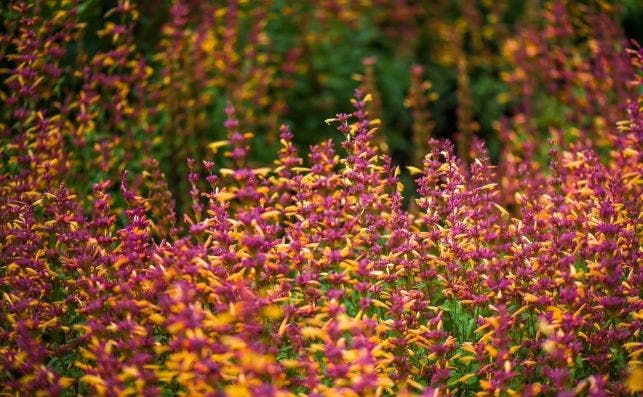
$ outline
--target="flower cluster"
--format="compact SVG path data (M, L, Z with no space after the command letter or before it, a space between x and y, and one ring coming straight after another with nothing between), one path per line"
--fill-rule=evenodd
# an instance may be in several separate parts
M0 102L0 395L204 395L208 396L561 395L625 395L643 392L642 329L643 97L641 93L643 50L635 45L624 54L607 45L618 36L606 13L588 21L569 21L556 1L547 10L544 36L531 26L506 44L508 94L521 99L512 116L495 123L504 143L498 168L477 131L468 71L495 57L467 58L461 49L452 54L458 73L458 143L430 138L436 124L428 105L438 98L421 65L413 66L406 104L412 111L416 164L402 169L394 163L383 134L384 95L376 89L376 58L365 58L350 111L325 120L336 128L339 144L323 140L301 155L290 127L278 124L286 98L271 91L292 88L302 52L298 45L282 54L266 34L270 4L254 7L238 0L221 9L205 1L174 1L159 41L159 52L149 60L137 46L133 36L140 14L130 1L119 1L97 32L98 48L84 50L88 1L11 1L5 12L0 47L6 67ZM310 24L358 24L363 5L323 0L311 10ZM409 22L422 7L394 1L373 1L391 21L375 18L395 38L417 37L419 25L389 30L388 23ZM552 144L544 146L535 114L552 101L565 110L552 129ZM211 96L226 96L222 109L224 140L213 140L207 133ZM454 42L462 41L473 27L496 26L497 20L480 21L477 7L466 6ZM256 143L279 142L274 162L262 167L253 156ZM162 162L172 155L185 162L186 178L165 173ZM473 52L484 52L484 41L504 33L498 27L486 36L472 35ZM587 25L597 29L572 51L562 42L574 40ZM185 183L184 195L170 193L173 183Z

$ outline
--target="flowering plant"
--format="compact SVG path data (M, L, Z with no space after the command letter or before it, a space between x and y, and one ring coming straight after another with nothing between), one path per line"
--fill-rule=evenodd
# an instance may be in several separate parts
M5 78L1 90L0 245L0 380L2 395L347 395L589 395L594 396L634 394L643 391L641 270L642 146L641 48L634 44L625 56L609 45L617 34L604 29L605 37L571 49L555 43L573 38L573 23L550 11L546 39L529 30L505 43L508 95L520 92L514 114L495 123L504 144L496 167L474 121L465 53L452 54L458 72L459 122L457 144L430 137L435 127L428 104L438 99L420 66L413 66L407 105L412 112L416 165L403 168L395 164L382 128L389 128L375 81L373 57L365 60L349 113L339 113L325 122L336 128L341 147L328 140L311 146L307 155L300 155L290 128L277 122L297 70L300 46L280 54L264 32L269 4L250 8L235 0L222 9L205 2L174 2L156 55L148 59L133 38L140 12L127 0L105 14L104 28L97 31L98 49L82 49L90 1L14 1L3 7L5 32L0 39ZM212 96L226 92L222 113L225 140L207 140L207 114ZM362 10L356 6L322 2L311 12L324 23L337 5L339 22L352 26ZM541 144L540 105L556 102L562 108L548 145ZM279 142L274 163L260 164L252 155L256 139ZM164 172L169 154L186 158L185 189L172 185L178 176ZM408 9L382 0L377 11L406 21ZM238 17L254 21L247 33L236 31ZM415 38L418 25L388 34ZM545 69L528 70L539 53ZM613 28L606 13L595 20ZM256 136L245 128L270 129ZM559 79L539 92L539 83Z

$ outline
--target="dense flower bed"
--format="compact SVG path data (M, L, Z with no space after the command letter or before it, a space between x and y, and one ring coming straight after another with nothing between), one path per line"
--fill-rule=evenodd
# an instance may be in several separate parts
M236 1L189 29L189 2L175 1L158 53L149 60L132 40L139 13L129 1L120 1L96 36L109 38L107 45L84 50L82 15L92 2L11 2L5 8L2 52L0 214L0 370L1 395L347 395L592 395L627 395L643 391L641 284L643 181L641 69L643 51L633 43L626 56L607 13L590 14L604 36L565 46L580 36L559 2L551 2L542 36L529 28L505 42L502 56L511 67L503 72L514 113L494 123L501 144L499 166L493 165L469 104L466 57L458 54L458 143L430 138L433 125L428 106L435 98L420 66L413 66L406 104L412 110L415 166L401 167L392 162L371 58L367 58L349 111L325 120L342 146L324 140L300 155L290 128L279 123L288 90L295 84L300 46L274 57L261 23L251 24L240 55L257 61L240 69L235 23ZM205 131L210 95L226 96L222 122L226 139L214 140ZM186 195L165 177L172 157L187 158ZM316 16L334 15L349 26L361 10L321 1ZM270 143L269 134L279 146L275 162L260 164L252 154L253 139ZM390 2L381 2L379 10L402 19L410 17ZM247 14L261 22L268 6L259 5ZM245 129L257 124L271 131L256 137ZM538 113L554 100L554 116ZM391 33L416 36L415 28Z

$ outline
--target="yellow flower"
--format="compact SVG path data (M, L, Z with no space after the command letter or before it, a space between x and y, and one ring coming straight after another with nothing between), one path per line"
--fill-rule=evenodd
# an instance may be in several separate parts
M229 396L242 397L249 397L252 395L251 394L247 387L243 385L230 385L225 388L225 394Z
M643 392L643 365L634 365L629 368L628 374L628 378L626 382L626 386L630 392L635 393L639 392Z
M161 314L157 313L154 313L149 316L150 321L155 324L160 325L164 322L165 319L164 318Z
M278 319L282 316L283 312L281 308L279 306L275 305L270 305L265 307L261 310L262 317L263 316L267 318L267 319L272 320Z

